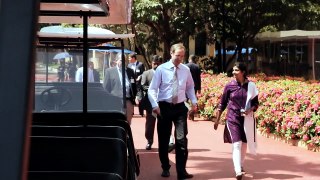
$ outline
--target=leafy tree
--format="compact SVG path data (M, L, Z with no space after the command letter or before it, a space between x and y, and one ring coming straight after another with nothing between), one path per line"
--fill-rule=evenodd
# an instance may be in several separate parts
M289 0L221 0L223 1L216 1L214 14L211 15L216 23L215 32L217 34L217 38L223 41L236 42L237 48L238 60L241 60L245 57L242 57L241 50L243 47L247 48L253 44L254 38L258 33L266 29L281 30L300 28L298 29L307 29L308 26L313 27L319 22L314 20L319 13L319 2L315 1L313 2L309 1ZM225 72L228 66L232 61L233 57L228 61L223 61L226 63L223 67Z
M244 58L240 52L243 47L247 48L252 44L257 33L270 29L275 31L279 30L298 29L312 30L319 29L320 10L318 0L308 0L304 1L298 0L199 0L196 2L189 0L134 0L132 31L136 34L135 42L136 46L146 59L158 51L164 52L164 59L170 59L170 46L175 43L182 42L188 48L188 41L190 36L194 37L199 33L206 32L208 39L207 44L217 42L236 42L239 60ZM224 60L224 66L220 71L225 71L231 61Z
M196 2L189 0L134 0L133 23L132 25L133 31L136 35L138 49L148 56L157 52L155 51L163 51L163 55L165 60L170 58L170 46L175 43L179 42L183 42L188 49L188 40L190 35L194 37L197 32L206 30L207 21L210 17L208 13L208 10L213 8L212 3L215 0L199 0ZM164 45L162 50L160 44Z

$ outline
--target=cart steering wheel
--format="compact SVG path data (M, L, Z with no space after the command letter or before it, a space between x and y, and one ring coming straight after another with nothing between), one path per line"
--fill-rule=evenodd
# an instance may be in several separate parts
M71 92L67 89L59 87L52 87L45 90L41 93L41 101L44 106L49 109L54 110L58 110L62 107L66 105L71 101L72 97L72 96Z

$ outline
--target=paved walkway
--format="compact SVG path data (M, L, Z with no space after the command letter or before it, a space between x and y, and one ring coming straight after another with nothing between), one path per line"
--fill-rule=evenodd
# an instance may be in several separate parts
M284 179L303 180L320 179L320 152L313 152L294 146L263 137L258 135L258 156L248 155L245 164L245 169L248 173L244 179ZM226 179L235 179L234 174L231 156L231 145L223 143L222 135L224 126L219 126L218 130L214 131L212 122L195 119L195 121L188 121L189 157L187 167L187 172L194 174L193 180ZM135 115L131 125L135 143L135 147L139 151L141 164L141 173L138 180L176 180L175 161L175 156L174 152L170 153L169 157L171 161L171 175L168 179L160 176L162 170L160 164L157 151L157 135L155 131L155 143L150 151L145 150L146 141L144 137L145 118ZM134 112L139 112L136 108Z

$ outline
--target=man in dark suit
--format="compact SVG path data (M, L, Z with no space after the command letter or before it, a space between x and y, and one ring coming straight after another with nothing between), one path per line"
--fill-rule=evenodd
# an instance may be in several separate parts
M144 64L136 60L136 54L132 54L134 53L130 54L129 55L129 61L128 68L131 68L133 71L135 76L137 89L137 96L136 98L139 103L138 105L139 111L139 113L142 117L143 115L143 110L140 104L141 99L142 95L141 94L143 93L141 87L141 76L142 74L145 70Z
M146 150L151 150L151 145L152 147L154 137L154 133L156 118L156 114L152 114L152 107L150 102L148 98L147 92L152 79L155 71L158 66L162 63L162 57L158 56L159 55L155 55L153 56L152 57L152 69L143 72L141 80L141 87L143 91L143 96L140 103L143 110L146 110L146 114L145 133L145 137L147 140Z
M89 63L89 69L91 69L93 73L93 76L94 82L100 82L100 73L94 68L94 64L91 60Z
M194 83L195 94L200 93L201 93L201 71L199 67L196 63L197 63L197 56L193 55L190 55L188 61L190 63L185 64L189 67ZM194 120L194 112L191 110L189 110L188 115L190 120Z
M121 53L119 53L116 57L115 62L116 66L110 68L105 71L105 76L103 84L103 88L108 92L115 96L122 98L123 97L122 84L122 66ZM126 68L125 76L126 74L125 81L126 93L127 119L128 123L131 124L131 122L133 115L133 111L135 103L135 97L137 93L136 82L133 70L129 68Z

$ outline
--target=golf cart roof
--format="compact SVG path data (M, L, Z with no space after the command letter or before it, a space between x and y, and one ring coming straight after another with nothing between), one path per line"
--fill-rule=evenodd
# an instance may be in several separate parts
M83 28L74 28L58 26L50 26L42 28L37 34L38 38L38 43L41 44L49 44L53 45L56 44L60 44L77 45L78 46L82 44L83 36ZM97 45L99 44L108 42L113 40L117 40L130 38L134 37L134 34L116 34L113 32L109 30L95 27L88 27L88 44L91 46Z
M81 16L77 16L77 13L87 13L91 16L88 20L88 24L128 24L131 22L131 18L132 0L41 0L40 9L39 23L61 23L80 24L84 21Z

